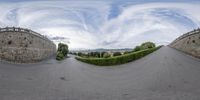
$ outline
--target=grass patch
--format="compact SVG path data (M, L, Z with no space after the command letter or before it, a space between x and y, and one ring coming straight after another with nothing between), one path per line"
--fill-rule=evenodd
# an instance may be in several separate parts
M126 63L136 60L145 56L157 50L163 46L159 46L157 47L148 49L139 51L126 54L119 56L107 58L90 58L80 57L76 57L77 60L87 63L101 66L106 66L117 65Z

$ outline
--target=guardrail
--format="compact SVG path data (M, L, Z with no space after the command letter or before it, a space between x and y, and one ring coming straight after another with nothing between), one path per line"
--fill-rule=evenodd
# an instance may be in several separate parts
M54 44L54 43L45 36L33 31L29 29L17 27L6 27L4 28L0 28L0 32L25 32L30 33L37 36L49 41Z
M173 41L171 44L173 44L182 39L192 35L200 33L200 28L196 29L192 31L186 33L182 35Z

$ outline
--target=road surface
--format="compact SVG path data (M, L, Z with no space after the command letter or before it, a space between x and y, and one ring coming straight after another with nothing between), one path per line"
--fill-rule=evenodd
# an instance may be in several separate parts
M59 62L53 59L36 64L18 65L0 62L0 100L200 100L200 60L189 56L184 54L169 47L163 47L152 54L133 62L117 66L111 67L100 67L88 64L75 60L73 56L61 62Z

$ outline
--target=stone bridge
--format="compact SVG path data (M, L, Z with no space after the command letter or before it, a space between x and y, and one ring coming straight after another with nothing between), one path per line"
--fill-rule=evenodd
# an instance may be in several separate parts
M194 30L190 32L186 33L179 37L170 44L169 46L176 49L180 51L182 51L193 56L200 58L200 29L195 29L197 30Z
M50 40L46 37L38 33L28 29L23 28L11 27L8 27L4 28L0 28L0 59L3 60L15 62L20 63L31 63L35 62L40 61L53 55L56 53L56 45Z

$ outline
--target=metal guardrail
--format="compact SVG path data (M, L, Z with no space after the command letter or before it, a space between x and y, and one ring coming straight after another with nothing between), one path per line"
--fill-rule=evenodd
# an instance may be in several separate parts
M199 28L197 29L196 29L192 31L186 33L182 35L173 41L171 44L173 44L182 39L195 34L199 34L200 32L200 28Z
M0 32L25 32L30 33L37 36L49 41L54 44L53 42L43 35L40 34L29 29L17 27L6 27L4 28L0 28Z

